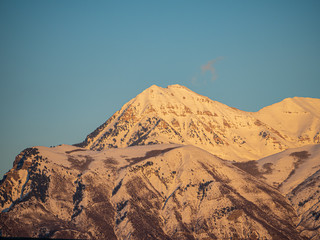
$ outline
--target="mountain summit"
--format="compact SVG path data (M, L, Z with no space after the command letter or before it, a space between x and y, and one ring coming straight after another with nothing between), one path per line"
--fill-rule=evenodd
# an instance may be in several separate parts
M291 148L320 142L320 99L298 98L286 99L281 102L262 109L256 113L241 111L198 94L181 85L173 85L163 88L153 85L128 102L110 118L87 137L84 142L76 145L93 150L101 150L111 148L120 148L129 146L165 143L191 144L204 149L224 159L239 161L258 159Z

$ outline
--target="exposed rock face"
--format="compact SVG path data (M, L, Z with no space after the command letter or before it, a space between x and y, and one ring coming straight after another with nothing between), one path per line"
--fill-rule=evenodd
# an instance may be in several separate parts
M286 99L281 102L265 108L255 113L245 112L232 108L203 96L199 95L180 85L173 85L166 88L152 86L127 103L109 119L92 133L88 135L84 142L77 145L93 150L99 150L139 145L170 143L191 144L206 150L224 159L237 161L254 160L291 148L319 142L320 122L320 99L298 98Z
M132 147L126 149L108 150L97 152L64 145L59 147L51 148L40 147L24 151L17 159L15 166L1 184L0 191L7 194L6 199L1 198L1 207L0 224L2 236L44 237L55 238L118 239L227 239L233 238L248 239L301 239L294 226L298 220L293 209L288 202L278 191L229 163L193 146L169 145L160 145ZM23 163L19 165L24 157Z

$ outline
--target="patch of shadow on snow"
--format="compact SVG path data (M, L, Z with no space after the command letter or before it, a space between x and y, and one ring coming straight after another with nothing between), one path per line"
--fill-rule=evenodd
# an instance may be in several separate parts
M295 160L294 164L294 168L292 170L289 174L287 178L278 186L280 188L284 183L288 181L288 180L295 172L300 166L302 164L312 155L307 152L309 151L301 151L299 152L292 152L289 156L293 157Z
M116 159L112 157L108 157L105 161L104 159L104 162L106 166L113 165L118 165L119 164L118 161L114 160Z
M179 148L179 145L178 147L174 147L158 150L152 150L148 152L146 152L145 156L142 157L128 158L125 160L129 162L129 164L124 166L120 168L120 170L124 168L128 167L145 160L151 158L151 157L155 157L161 155L174 149Z
M87 170L91 162L95 160L92 157L88 156L84 156L85 159L84 160L80 160L72 156L68 156L68 160L71 164L72 168L76 169L82 172L85 170Z
M211 167L209 169L209 166L208 166L202 162L199 162L199 163L207 173L211 175L213 179L217 182L226 183L230 182L230 179L225 176L222 176L224 175L218 173L215 168Z
M64 153L68 154L76 152L85 151L87 151L87 149L77 149L73 150L67 151Z
M255 177L262 178L266 178L262 175L267 174L271 174L273 171L272 166L274 165L271 163L265 163L262 167L263 170L261 172L258 167L257 161L253 160L252 161L242 162L234 162L233 165L237 167Z
M152 150L146 153L147 154L143 157L139 157L127 159L125 160L129 161L129 162L134 164L140 162L149 158L158 156L167 152L176 148L179 148L177 147L171 147L173 148L168 148L160 150Z
M306 160L304 159L310 158L308 157L312 155L307 152L309 151L302 151L298 152L293 152L289 155L295 158L299 161Z

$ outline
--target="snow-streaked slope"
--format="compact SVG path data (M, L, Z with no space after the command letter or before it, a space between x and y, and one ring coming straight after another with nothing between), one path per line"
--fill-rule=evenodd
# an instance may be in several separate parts
M320 169L320 144L315 144L293 149L289 149L283 152L265 158L258 161L260 171L263 171L263 166L268 166L269 172L262 175L267 183L272 184L278 187L281 193L289 199L296 210L300 220L298 229L303 232L301 234L309 239L320 239Z
M289 149L256 161L252 161L245 163L235 163L235 165L239 167L264 181L270 185L278 188L281 193L288 198L297 212L299 219L298 228L302 235L310 239L320 239L320 184L320 144L310 145L297 148Z
M195 93L181 85L173 85L163 88L153 85L131 100L103 124L87 137L85 141L78 145L93 150L100 150L110 148L165 143L191 144L206 150L224 159L240 161L255 160L291 148L319 142L320 122L320 99L299 98L287 99L282 102L265 108L255 113L241 111Z
M293 209L278 191L229 163L195 146L171 145L154 145L105 150L98 152L66 145L51 148L37 147L25 150L17 158L14 165L0 185L1 207L0 222L2 236L24 236L59 238L114 239L253 239L301 239L295 228L297 219Z
M261 172L266 171L263 176L268 184L278 188L283 194L287 194L290 192L300 184L306 179L311 176L320 169L320 143L315 145L309 145L298 148L289 149L277 154L272 155L262 159L258 160L257 163Z

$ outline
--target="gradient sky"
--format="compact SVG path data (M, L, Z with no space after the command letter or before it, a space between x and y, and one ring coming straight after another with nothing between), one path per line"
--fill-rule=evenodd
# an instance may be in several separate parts
M25 148L38 145L46 146L77 143L106 120L125 103L153 84L163 87L173 84L181 84L200 94L242 110L255 111L288 97L320 97L320 1L271 0L251 1L206 0L134 1L57 1L29 1L0 0L0 77L1 81L0 94L1 100L0 177L11 168L16 155Z

